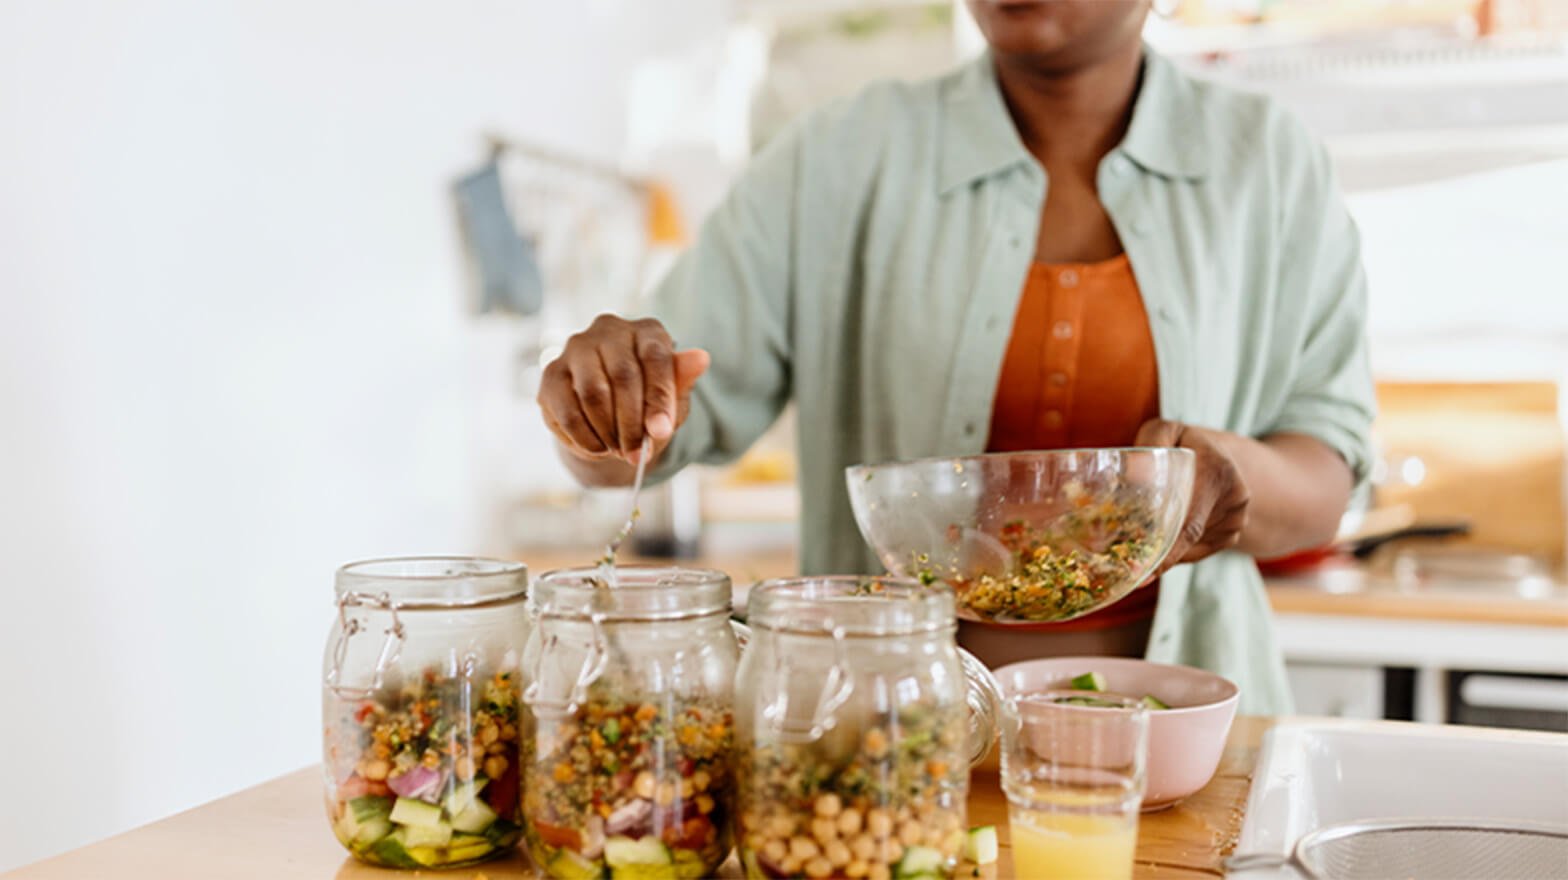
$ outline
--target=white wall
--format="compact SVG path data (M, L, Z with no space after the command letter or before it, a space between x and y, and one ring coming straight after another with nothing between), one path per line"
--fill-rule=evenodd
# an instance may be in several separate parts
M480 155L479 132L490 126L614 158L624 139L624 79L639 58L701 36L690 17L715 14L716 2L355 2L332 0L239 3L15 0L0 5L0 568L0 746L7 794L0 802L0 870L50 855L312 762L318 752L319 654L330 617L331 569L344 560L376 554L479 550L485 475L475 463L476 425L496 423L497 333L465 313L462 266L446 185ZM542 455L525 441L517 455Z

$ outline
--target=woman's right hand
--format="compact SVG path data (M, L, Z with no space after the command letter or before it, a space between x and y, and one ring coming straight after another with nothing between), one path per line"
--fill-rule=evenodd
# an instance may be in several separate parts
M630 321L607 313L597 318L587 329L570 337L561 355L544 368L538 399L546 423L570 456L588 462L618 459L635 465L645 436L652 439L652 458L657 459L688 415L691 388L709 366L709 353L700 349L677 352L669 333L654 319Z

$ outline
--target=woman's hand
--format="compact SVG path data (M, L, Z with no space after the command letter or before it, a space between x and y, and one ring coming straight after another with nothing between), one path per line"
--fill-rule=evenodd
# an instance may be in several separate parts
M1161 569L1202 559L1223 550L1235 549L1261 559L1275 558L1331 542L1349 501L1353 483L1351 469L1339 454L1320 440L1305 434L1282 432L1256 439L1234 433L1202 428L1164 420L1150 420L1139 429L1137 445L1179 447L1193 450L1196 460L1194 496L1182 531Z
M1186 519L1173 547L1162 566L1162 571L1180 563L1195 562L1220 551L1235 548L1240 544L1248 521L1251 493L1235 458L1227 448L1230 435L1156 418L1145 423L1137 433L1136 446L1187 448L1195 453L1195 475L1193 496Z
M701 349L676 352L673 341L661 323L651 319L632 321L608 314L599 316L590 327L569 339L561 355L545 368L537 399L547 424L567 454L567 460L579 477L594 485L622 483L621 473L636 462L645 436L652 439L652 457L657 460L688 415L691 388L708 367L709 355Z

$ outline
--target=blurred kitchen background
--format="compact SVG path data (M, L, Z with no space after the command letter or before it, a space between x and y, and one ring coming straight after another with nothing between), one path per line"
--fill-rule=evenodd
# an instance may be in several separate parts
M961 4L907 0L613 0L423 3L12 0L0 5L0 551L6 569L0 637L0 743L12 795L0 807L0 871L168 814L316 760L319 665L335 565L353 558L438 551L518 556L538 570L593 558L624 512L624 495L578 492L559 465L532 399L539 371L568 334L603 310L634 311L751 153L795 113L876 77L936 74L980 48ZM1340 545L1265 566L1303 713L1568 729L1564 390L1568 381L1568 0L1160 0L1147 39L1201 74L1278 95L1328 141L1364 238L1380 404L1380 465L1369 506L1347 515ZM737 466L684 475L646 501L635 552L707 559L742 581L793 570L795 465L788 419Z

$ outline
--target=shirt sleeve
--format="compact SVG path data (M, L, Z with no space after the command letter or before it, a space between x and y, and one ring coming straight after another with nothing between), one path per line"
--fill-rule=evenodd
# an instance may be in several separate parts
M791 331L798 196L799 128L792 128L779 135L753 159L718 208L706 220L694 245L680 258L654 294L652 316L663 322L680 350L702 348L711 354L711 367L694 385L689 416L648 478L661 480L691 463L724 464L741 456L776 419L791 395Z
M1303 302L1304 332L1292 381L1280 411L1263 434L1298 433L1314 437L1336 451L1351 467L1358 490L1369 477L1372 463L1371 428L1376 408L1367 346L1367 285L1361 258L1359 233L1337 189L1328 154L1303 134L1303 141L1311 152L1285 206L1280 286L1283 295Z

